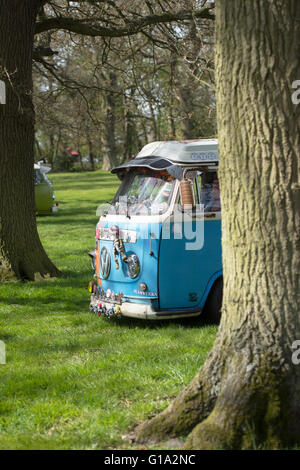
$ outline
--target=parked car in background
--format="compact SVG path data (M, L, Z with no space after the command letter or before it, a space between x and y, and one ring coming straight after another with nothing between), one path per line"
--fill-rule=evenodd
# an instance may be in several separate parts
M34 176L35 194L36 214L50 214L58 210L58 203L55 203L55 196L53 191L53 187L51 183L46 176L44 167L43 167L35 163L34 168Z

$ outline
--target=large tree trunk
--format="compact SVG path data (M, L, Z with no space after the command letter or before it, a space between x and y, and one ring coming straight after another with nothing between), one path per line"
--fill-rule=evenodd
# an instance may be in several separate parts
M0 105L0 163L1 167L0 178L0 279L7 276L9 272L19 278L32 279L48 274L57 275L58 271L51 262L44 251L39 238L36 225L35 213L33 168L34 162L34 111L32 101L32 54L35 22L37 13L41 2L30 0L2 0L0 6L0 79L5 81L7 93L5 105Z
M192 382L164 412L140 427L137 434L139 440L162 440L169 436L188 436L184 447L193 449L212 448L251 448L263 445L272 448L300 444L300 366L292 363L293 342L300 339L299 311L300 299L300 192L299 179L300 149L299 108L291 102L292 82L300 77L299 54L300 20L300 0L239 0L223 1L217 1L216 39L217 101L220 155L220 179L223 216L222 235L224 279L224 293L221 323L215 344L206 362Z

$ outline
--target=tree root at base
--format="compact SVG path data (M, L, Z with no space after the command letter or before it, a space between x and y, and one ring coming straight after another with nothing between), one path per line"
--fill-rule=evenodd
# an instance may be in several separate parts
M205 368L201 369L199 373L191 383L176 399L173 404L153 419L139 426L136 432L136 441L141 442L160 442L165 441L169 438L187 436L183 449L256 449L261 448L278 449L300 443L300 426L298 417L300 413L299 401L295 394L295 389L290 380L290 366L281 366L277 358L270 358L266 352L250 368L245 355L242 361L240 355L231 358L223 376L217 398L211 398L207 390L202 385L205 381Z

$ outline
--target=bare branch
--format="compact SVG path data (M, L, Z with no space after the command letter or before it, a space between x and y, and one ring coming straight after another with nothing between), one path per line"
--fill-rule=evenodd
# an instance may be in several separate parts
M211 8L205 8L193 11L183 10L176 12L172 12L170 11L159 14L153 14L137 19L133 19L127 22L126 26L117 28L115 27L105 27L97 24L97 20L100 23L102 19L80 19L64 17L55 17L37 21L35 33L39 34L46 31L62 29L79 34L96 37L96 36L109 37L120 37L133 35L142 31L145 27L158 24L176 22L198 18L214 20L215 16L211 11Z

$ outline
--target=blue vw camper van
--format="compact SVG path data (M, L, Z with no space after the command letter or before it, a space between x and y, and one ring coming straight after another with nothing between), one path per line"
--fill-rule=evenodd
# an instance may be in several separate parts
M90 282L89 289L91 295L90 310L98 315L113 316L123 316L147 319L170 319L196 316L202 314L209 322L219 322L221 314L222 292L221 225L221 213L218 174L218 144L216 139L201 139L192 141L180 141L154 142L146 145L134 159L113 169L122 182L111 204L103 209L96 229L95 250L90 253L95 280Z

